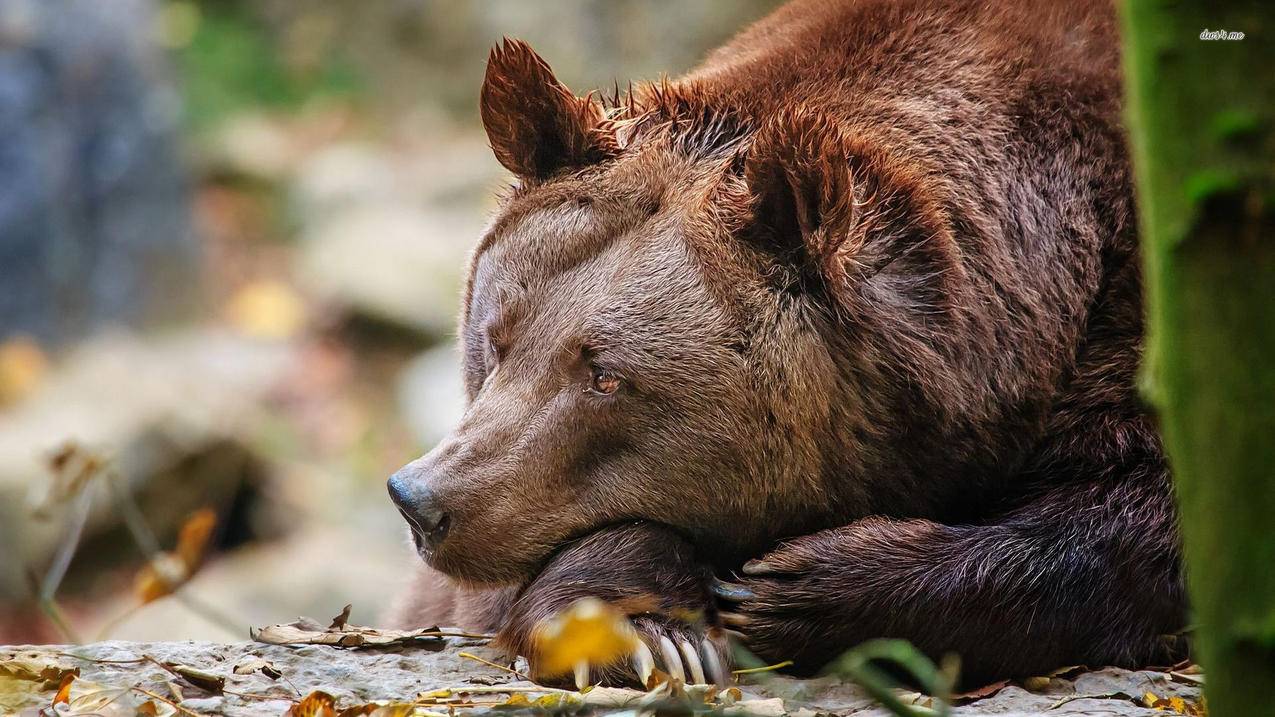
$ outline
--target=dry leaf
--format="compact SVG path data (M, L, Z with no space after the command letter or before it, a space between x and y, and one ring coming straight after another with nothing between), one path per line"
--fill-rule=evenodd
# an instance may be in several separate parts
M343 630L348 622L353 604L347 604L339 615L334 618L329 626L328 630Z
M309 694L289 709L284 717L337 717L335 708L336 702L334 697L328 693L316 690Z
M39 683L41 690L45 691L58 689L68 674L79 677L80 668L66 668L51 664L38 663L21 660L5 660L0 662L0 680L8 679Z
M183 524L179 532L177 545L174 551L162 553L145 566L139 573L136 582L136 592L143 605L170 594L190 580L202 564L216 523L216 512L209 508L203 508L191 514Z
M294 336L303 327L306 313L304 303L290 287L278 281L264 280L248 284L237 291L231 298L227 307L227 313L230 323L241 332L250 336L268 339L285 339Z
M560 675L572 671L577 664L586 663L595 666L604 666L625 658L634 650L639 639L626 615L603 601L591 598L578 601L566 610L537 627L533 636L533 642L536 655L536 671L547 676Z
M788 713L782 698L776 698L743 700L736 704L735 708L745 714L757 717L781 717Z
M132 717L138 714L143 704L150 701L148 697L137 692L131 688L97 683L77 679L72 682L68 701L57 708L56 713L60 716ZM157 717L172 717L176 710L170 705L152 703Z
M1181 697L1174 696L1170 697L1161 697L1151 692L1146 692L1140 700L1141 704L1146 707L1155 709L1159 711L1191 717L1203 717L1206 713L1201 703L1187 700Z
M303 617L296 622L249 629L252 640L269 644L290 645L314 644L353 648L358 647L382 647L408 644L430 650L442 650L446 645L443 633L436 627L413 630L390 630L344 624L339 628L325 627L312 619ZM343 623L342 616L335 617L332 624Z
M952 696L953 701L961 704L987 698L995 695L1010 685L1010 680L1002 680L981 687L958 694Z
M54 698L51 704L55 707L60 704L67 704L70 700L70 692L71 686L77 676L72 673L66 673L62 679L60 685Z
M214 673L190 666L174 663L163 663L164 667L196 687L214 694L222 694L225 686L225 677Z
M1202 686L1205 680L1204 676L1198 672L1198 667L1196 672L1183 672L1175 671L1169 673L1171 679L1182 684L1186 684L1198 686Z
M282 672L267 661L259 657L250 657L235 665L233 669L233 673L239 675L247 675L255 672L259 672L272 680L276 680L282 676Z

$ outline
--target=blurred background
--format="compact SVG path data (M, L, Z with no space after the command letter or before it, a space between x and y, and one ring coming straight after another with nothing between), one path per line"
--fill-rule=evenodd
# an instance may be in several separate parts
M385 497L384 479L443 435L463 409L453 324L465 258L493 208L492 194L507 178L489 153L476 111L487 51L504 34L529 40L576 92L681 72L776 2L755 0L686 3L669 0L486 0L362 0L356 3L269 0L0 0L0 644L101 639L246 639L247 628L307 615L323 619L353 602L353 623L374 624L414 564L399 518ZM203 507L217 514L208 540L190 516Z

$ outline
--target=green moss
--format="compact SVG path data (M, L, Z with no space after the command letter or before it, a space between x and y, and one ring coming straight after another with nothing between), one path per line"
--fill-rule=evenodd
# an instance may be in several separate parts
M277 40L266 25L254 15L249 7L239 3L207 0L197 4L196 25L189 42L176 51L176 61L182 75L188 121L197 130L206 128L235 113L251 109L292 109L315 97L354 97L361 93L363 84L351 65L337 51L327 53L317 67L302 71L287 67L281 56Z

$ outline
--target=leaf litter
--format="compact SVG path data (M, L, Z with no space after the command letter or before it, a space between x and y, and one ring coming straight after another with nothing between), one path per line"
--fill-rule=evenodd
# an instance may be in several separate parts
M22 659L0 660L0 708L12 683L23 684L28 692L56 693L46 702L46 711L60 715L198 715L180 704L185 701L183 683L210 694L287 703L285 715L300 717L334 717L418 715L452 717L473 709L513 712L562 713L686 714L815 715L809 708L786 708L783 698L746 696L738 687L686 683L657 670L646 690L599 686L573 690L544 687L527 682L482 685L485 680L423 692L409 699L361 701L343 705L329 690L314 689L304 696L293 687L295 696L244 693L225 688L228 675L193 666L161 661L147 655L128 660L99 660L67 653L58 654L88 662L154 664L175 679L166 681L172 700L136 685L108 685L79 679L80 669ZM414 630L385 630L349 624L349 605L326 626L310 618L252 630L254 640L290 646L322 645L346 649L385 648L437 650L461 640L476 641L490 636L433 628ZM552 656L559 667L574 665L583 659L603 661L631 649L632 629L627 619L618 620L611 611L587 604L558 615L537 638L538 654ZM1077 699L1119 699L1169 714L1196 717L1206 716L1203 701L1148 692L1139 696L1122 692L1099 695L1074 694L1055 703L1051 709ZM229 669L232 675L260 674L272 681L288 676L260 655L247 655ZM1014 683L1003 681L953 696L965 705L992 696ZM1196 686L1200 671L1192 665L1175 666L1173 679ZM931 704L927 695L896 693L902 702L924 709ZM1068 667L1041 678L1044 682L1073 676L1080 668ZM477 661L524 675L481 658Z

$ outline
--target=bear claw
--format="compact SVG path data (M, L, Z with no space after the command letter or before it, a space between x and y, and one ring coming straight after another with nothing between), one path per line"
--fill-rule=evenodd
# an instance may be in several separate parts
M704 684L706 681L703 667L700 660L697 649L685 640L680 640L679 646L685 669L690 673L687 677L687 682L691 684Z
M763 559L755 559L747 561L743 566L741 570L744 574L752 576L762 575L778 571L775 565L767 562Z
M671 676L685 682L686 677L678 651L671 639L666 636L660 636L660 649L666 671Z
M716 647L710 639L706 638L701 641L701 653L704 668L712 682L720 686L725 686L728 681L728 675L723 667L719 656Z
M645 642L639 640L632 656L632 666L642 686L646 686L654 670L655 666L654 658L650 649Z
M714 594L721 598L737 602L753 599L757 596L753 591L741 584L728 582L716 578L712 580L710 587Z

